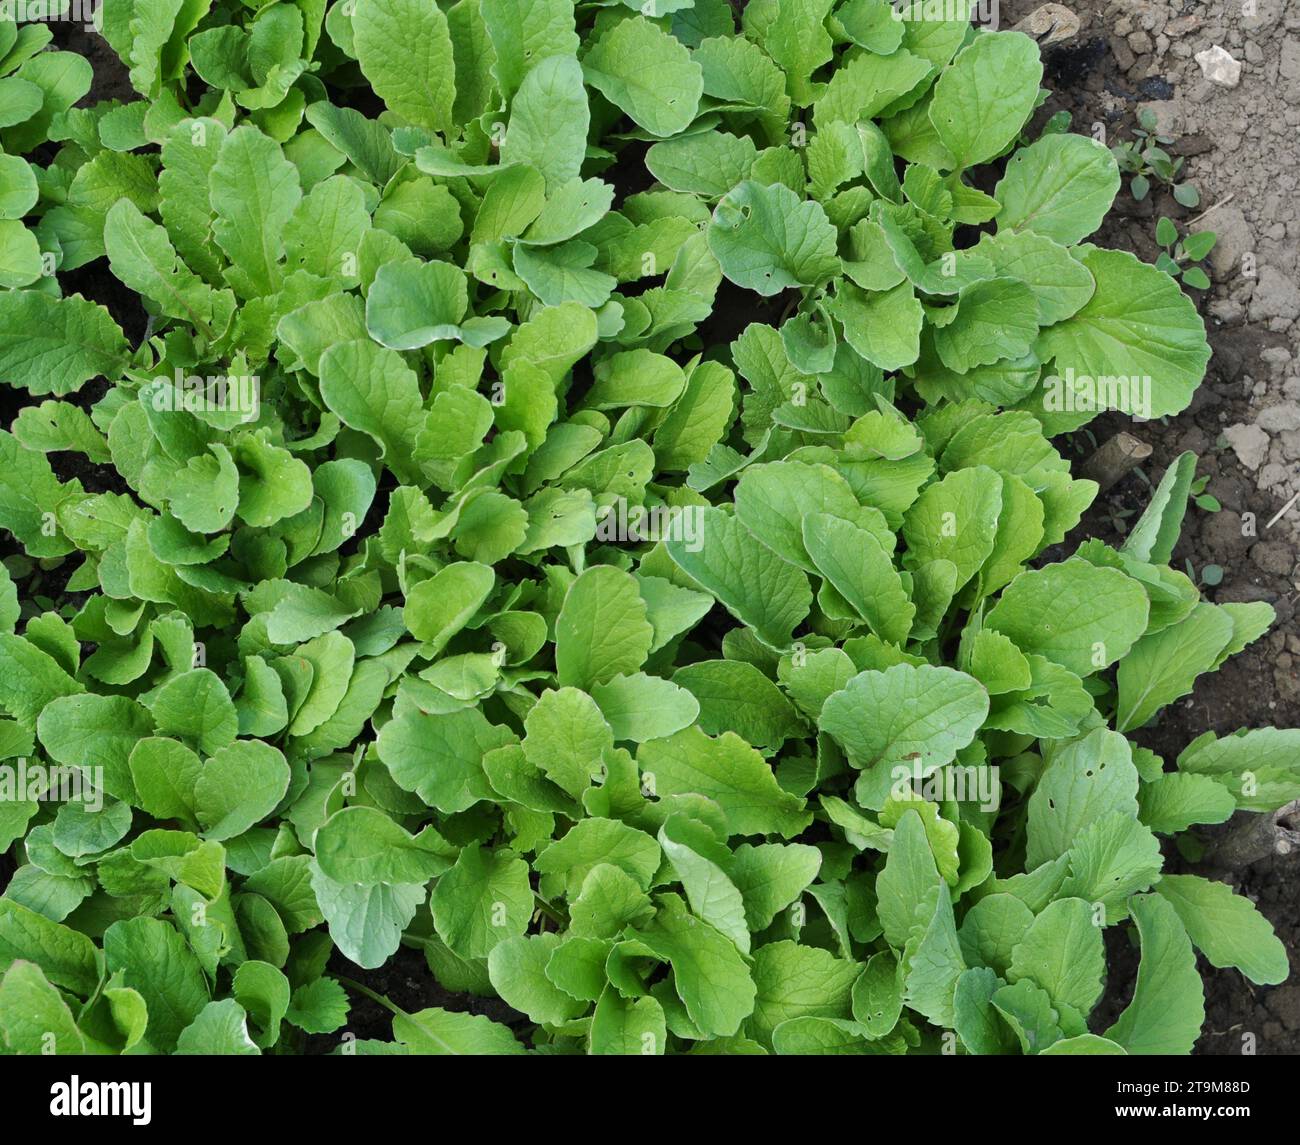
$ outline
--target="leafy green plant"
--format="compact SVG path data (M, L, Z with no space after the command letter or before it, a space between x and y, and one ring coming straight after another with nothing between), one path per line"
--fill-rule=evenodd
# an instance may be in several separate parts
M1182 206L1193 208L1200 204L1200 192L1193 183L1178 180L1185 163L1185 158L1173 158L1166 149L1175 142L1175 137L1158 133L1158 118L1150 108L1141 108L1138 114L1139 125L1132 129L1133 139L1119 142L1111 147L1122 172L1131 176L1130 189L1133 198L1139 202L1146 199L1154 182L1169 186L1173 197Z
M1206 586L1215 587L1222 583L1224 572L1223 568L1216 564L1211 563L1204 566L1201 571L1200 582Z
M1221 511L1222 505L1216 497L1206 491L1210 479L1208 475L1203 475L1195 480L1192 485L1190 491L1196 505L1204 511L1214 513Z
M1162 216L1157 223L1156 237L1163 250L1156 262L1157 267L1195 289L1209 289L1211 280L1203 268L1194 264L1204 259L1214 247L1217 237L1214 232L1197 232L1180 238L1176 224L1169 218Z
M141 18L109 0L104 28L140 99L34 111L0 131L38 187L13 209L57 271L0 296L0 376L25 404L0 438L0 522L25 550L0 577L0 841L18 865L0 901L0 1036L9 1052L291 1053L344 1028L357 996L392 1011L392 1040L348 1042L356 1053L911 1053L1187 1053L1204 1013L1195 951L1262 984L1287 978L1286 953L1249 900L1200 875L1165 873L1160 841L1300 794L1296 732L1264 728L1198 739L1167 762L1132 737L1273 621L1266 603L1212 605L1169 562L1195 473L1190 453L1171 466L1121 548L1070 541L1071 556L1049 561L1096 496L1050 441L1111 406L1152 418L1186 409L1210 356L1196 308L1161 270L1089 243L1121 185L1116 157L1091 139L1057 132L1015 147L1039 99L1042 67L1032 40L869 0L748 3L739 19L723 0L575 6L567 0L345 0L329 6L219 4ZM1089 1029L1107 975L1103 929L1135 928L1143 969L1118 1021ZM408 948L451 1004L405 1011L365 978ZM117 312L62 287L75 268L101 271L145 313ZM509 1025L471 1012L470 999L496 996L518 1015ZM1115 374L1140 383L1103 394L1094 381Z

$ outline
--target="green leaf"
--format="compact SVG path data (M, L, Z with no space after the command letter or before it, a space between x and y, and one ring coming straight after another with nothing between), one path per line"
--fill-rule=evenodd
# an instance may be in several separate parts
M1224 884L1192 875L1165 875L1155 889L1155 893L1172 905L1192 942L1215 967L1235 966L1250 980L1261 985L1275 985L1285 981L1289 973L1288 954L1270 924L1250 901Z
M229 133L222 142L209 178L209 197L214 214L212 235L232 264L225 274L232 287L244 298L252 298L278 291L283 278L281 233L288 224L303 196L297 168L285 158L279 144L254 127L246 124Z
M954 992L954 1029L969 1052L982 1055L997 1055L1010 1053L1015 1042L993 998L1005 984L993 970L983 967L965 970L958 979Z
M753 1015L747 1025L752 1037L769 1044L774 1031L784 1022L801 1017L844 1019L850 1017L852 989L861 971L861 965L850 960L836 958L823 949L782 940L760 947L755 953L753 961L753 980L756 988Z
M1210 776L1177 772L1162 774L1151 782L1143 783L1139 793L1139 817L1153 832L1170 835L1179 834L1194 824L1226 822L1238 807L1231 791Z
M410 0L358 0L351 18L355 54L362 71L388 108L415 126L448 133L453 125L452 110L456 92L454 58L447 18L440 8ZM400 53L394 51L396 44L401 46Z
M508 850L489 852L477 845L463 849L454 866L437 880L430 901L434 924L439 935L449 948L464 958L486 958L497 944L525 933L533 911L533 892L529 883L527 863Z
M780 184L766 186L748 179L735 187L718 202L708 229L708 244L727 279L767 297L791 286L817 286L831 279L841 268L836 252L836 232L819 203L801 200L792 190Z
M860 781L859 802L870 792L869 806L881 806L886 793L901 776L926 776L954 759L958 751L969 744L988 713L989 700L986 690L973 678L950 668L897 664L887 669L861 672L825 701L818 726L843 746L851 765L870 773Z
M636 945L643 946L651 955L671 964L675 988L691 1019L705 1035L724 1036L735 1034L754 1009L756 991L755 980L733 943L708 924L691 916L678 895L666 894L661 897L659 910L652 922L634 931Z
M590 116L580 64L570 55L555 55L539 61L527 73L513 99L505 139L501 145L501 162L528 165L542 172L548 193L578 177L584 157Z
M526 733L523 748L529 763L541 770L558 786L574 798L581 798L601 768L604 752L613 747L614 735L595 700L585 692L573 687L563 687L558 690L548 690L530 710L524 724Z
M998 231L1032 232L1066 246L1079 242L1099 228L1119 189L1121 180L1117 162L1108 148L1089 136L1070 134L1047 135L1017 152L1008 162L1004 176L995 189L994 196L1003 206L998 216Z
M1204 326L1191 301L1168 276L1126 252L1092 249L1081 260L1096 282L1096 292L1086 305L1072 317L1042 332L1036 350L1043 361L1054 360L1056 373L1063 378L1073 370L1077 392L1073 408L1098 412L1107 407L1153 419L1185 410L1210 358ZM1108 377L1128 379L1128 385L1116 385L1108 395L1096 380Z
M671 735L695 722L700 712L700 705L695 695L683 685L685 681L670 681L638 672L618 675L592 687L591 693L616 740L629 740L638 743Z
M1137 895L1132 901L1132 912L1141 937L1142 957L1131 1003L1103 1036L1122 1046L1129 1054L1189 1054L1200 1033L1204 1017L1203 990L1192 946L1176 910L1166 899L1156 895Z
M366 305L367 330L380 344L394 350L413 350L440 340L456 340L469 303L465 273L450 263L400 260L381 266L371 286Z
M402 619L413 635L424 642L430 656L438 654L451 638L475 617L491 593L495 582L495 575L491 567L474 562L458 562L446 566L426 580L421 581L408 590Z
M556 658L557 678L561 684L585 687L607 682L617 675L635 673L642 667L651 646L654 631L646 618L646 606L631 575L610 566L593 566L577 578L566 593L556 624Z
M899 962L891 951L880 951L870 957L861 975L854 984L852 992L852 1010L854 1018L862 1026L868 1037L881 1038L891 1032L897 1024L903 1005L903 993Z
M427 893L424 885L399 884L391 885L382 884L366 885L337 883L326 877L314 863L310 870L310 893L327 923L330 937L343 955L363 968L372 969L382 966L399 947L402 933L425 901Z
M903 951L911 934L917 907L931 898L936 889L942 891L943 881L936 865L922 818L914 809L907 809L899 819L884 867L877 879L876 887L878 916L886 939L896 951Z
M0 1035L10 1053L34 1056L45 1054L82 1054L86 1052L85 1041L67 1005L57 989L48 981L37 964L15 960L0 979Z
M1105 920L1109 925L1124 918L1128 910L1128 896L1135 892L1147 889L1159 878L1163 861L1159 842L1150 830L1124 811L1113 811L1102 814L1079 833L1069 852L1069 875L1060 888L1063 895L1083 898L1105 908Z
M192 1022L178 1036L175 1053L179 1055L225 1056L238 1055L259 1055L260 1051L248 1032L246 1011L233 998L209 1002Z
M411 445L426 417L417 377L394 351L365 340L354 340L333 345L321 356L318 369L321 395L326 404L345 424L370 436L379 444L389 468L403 481L413 478L419 473L411 460Z
M784 73L789 96L796 106L803 107L813 102L817 87L811 81L811 75L832 58L832 40L824 25L834 0L782 0L780 4L768 6L761 40L767 52ZM759 35L751 34L751 38L758 40Z
M1103 816L1118 811L1134 817L1137 810L1138 772L1133 763L1131 746L1123 736L1099 727L1087 735L1062 747L1050 757L1029 801L1027 828L1028 840L1026 862L1033 868L1068 851L1082 831Z
M511 1055L525 1053L525 1048L515 1038L510 1029L484 1016L432 1007L410 1014L400 1014L393 1019L394 1037L413 1052L435 1056L466 1055Z
M494 988L505 1002L539 1024L560 1025L581 1015L587 1008L586 1004L576 1000L555 985L546 975L547 965L563 938L554 932L510 938L496 945L488 955L488 971Z
M818 570L881 639L899 645L905 643L916 611L889 554L872 531L860 528L845 519L824 514L810 514L803 519L803 542Z
M779 834L786 839L798 833L811 819L803 809L803 801L781 789L769 765L758 752L730 731L712 739L697 727L688 728L668 738L643 743L637 751L637 762L643 776L653 776L652 787L659 797L697 793L715 801L724 811L732 834Z
M742 895L746 917L750 930L756 933L768 927L780 912L795 903L817 875L822 862L821 854L816 848L803 844L784 844L767 843L755 845L744 843L735 848L728 870L729 877Z
M288 1009L291 997L290 985L284 974L275 966L256 960L247 960L234 971L232 986L235 998L261 1030L254 1037L255 1042L263 1048L275 1044L279 1036L280 1024Z
M936 82L928 115L940 140L954 156L959 167L971 167L997 157L1017 136L1036 105L1043 69L1036 42L1017 32L980 34L962 51Z
M1258 811L1275 810L1300 796L1300 769L1297 765L1297 745L1300 741L1300 731L1292 729L1259 728L1219 738L1207 733L1190 744L1178 758L1177 765L1181 772L1208 777L1227 788L1240 808Z
M75 294L59 299L38 291L10 291L0 293L0 381L26 389L34 395L75 393L88 380L102 376L116 381L126 362L128 347L124 336L106 309Z
M1191 691L1198 675L1216 667L1221 653L1232 637L1233 625L1230 615L1210 604L1200 603L1187 617L1176 624L1143 637L1121 661L1117 674L1118 695L1115 725L1122 731L1140 727L1164 706Z
M418 710L407 711L386 723L380 730L376 746L379 756L400 788L417 794L426 803L448 814L466 810L481 799L491 798L491 792L481 763L485 753L513 742L514 737L507 729L493 725L476 709L470 708L435 716Z
M1197 457L1193 452L1187 451L1178 456L1166 470L1141 517L1126 537L1122 551L1133 555L1136 559L1157 564L1168 564L1180 534L1188 498L1195 476Z
M342 1027L347 1019L350 1003L342 986L332 978L321 978L303 985L294 991L286 1015L288 1021L309 1033L318 1034L332 1033Z
M1024 652L1040 654L1079 676L1087 676L1126 656L1147 625L1148 598L1140 583L1116 569L1095 566L1076 558L1021 573L1008 585L986 619L986 626L1007 636Z
M684 666L675 673L673 681L686 689L698 701L696 722L709 736L732 730L751 745L763 749L778 749L787 739L802 734L803 727L794 708L775 684L754 665L743 661L707 660Z
M659 845L652 836L618 820L594 817L579 820L566 834L542 850L535 863L536 870L543 876L544 889L572 897L585 890L586 878L597 866L611 866L631 877L641 892L648 889L660 864L662 856Z
M445 870L449 866L436 841L431 845L420 836L414 837L381 811L369 807L356 806L346 808L333 815L317 830L314 841L317 863L328 877L338 882L370 885L378 883L421 884Z
M1046 992L1054 1002L1068 1005L1086 1016L1099 999L1102 991L1105 966L1101 927L1096 924L1091 904L1078 898L1061 898L1048 905L1034 920L1013 950L1007 976L1012 983L1027 977Z
M573 56L580 45L574 29L574 8L567 0L481 0L482 18L490 38L495 58L492 70L502 94L507 98L513 94L534 62L553 57Z
M36 723L37 735L50 758L67 765L100 768L103 779L93 778L95 784L102 783L105 793L131 802L135 794L128 759L137 744L154 731L154 722L147 711L134 701L125 697L84 694L54 698L44 707ZM101 773L92 771L91 778Z
M809 614L812 596L805 573L789 565L749 532L738 520L714 508L702 509L699 531L704 543L694 550L685 538L670 538L665 546L674 563L707 591L711 592L739 622L749 625L763 641L775 649L789 646L794 628Z
M290 769L281 752L270 745L256 741L237 741L218 750L203 766L194 784L195 813L207 837L220 840L232 838L243 833L270 814L287 792L290 780Z
M39 242L35 234L16 220L0 219L0 286L13 288L31 285L41 277L44 269Z
M954 315L945 314L946 322L934 330L935 347L944 365L958 373L966 373L975 368L1003 360L1021 358L1029 351L1038 333L1034 293L1025 283L1013 278L997 278L973 284L962 289Z
M655 998L650 996L632 999L625 998L610 986L601 995L592 1017L589 1044L591 1053L601 1055L639 1055L664 1053L667 1033L663 1008Z
M659 828L658 839L665 856L680 880L693 913L733 941L742 954L750 953L750 938L742 895L726 873L732 856L703 823L674 814Z
M583 59L583 73L587 81L649 134L663 138L681 133L694 119L703 89L702 71L685 46L640 15L619 21L602 34Z
M168 1053L177 1048L182 1033L200 1014L209 1003L208 988L199 961L175 927L158 919L137 917L113 923L104 934L104 956L110 972L121 972L123 983L139 992L148 1007L147 1039L160 1050Z
M700 195L709 200L718 199L747 178L758 152L753 142L746 136L738 136L718 131L711 131L698 134L685 135L653 144L646 153L646 166L659 182L672 190Z

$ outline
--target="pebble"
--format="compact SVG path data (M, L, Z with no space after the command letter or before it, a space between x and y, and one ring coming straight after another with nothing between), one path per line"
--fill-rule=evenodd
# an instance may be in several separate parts
M1244 467L1252 471L1258 470L1267 457L1269 445L1268 435L1256 425L1237 424L1227 428L1224 432L1224 436Z
M1209 81L1223 87L1236 88L1240 81L1242 64L1220 45L1215 45L1211 48L1195 54L1195 58L1200 65L1203 73Z
M1232 299L1221 299L1211 302L1209 309L1212 316L1225 325L1234 325L1240 322L1244 316L1244 308L1240 303Z
M1158 134L1172 136L1178 136L1183 133L1185 114L1182 100L1161 98L1146 102L1143 106L1155 114ZM1140 89L1151 82L1144 81Z
M1237 272L1243 255L1254 249L1254 236L1251 228L1239 206L1226 205L1217 209L1207 219L1205 224L1217 234L1216 246L1211 250L1208 261L1215 277L1222 280Z
M1259 472L1258 483L1261 488L1270 489L1285 484L1290 474L1288 468L1279 462L1268 462Z
M1279 78L1291 84L1300 83L1300 39L1289 37L1282 43Z
M1268 433L1278 433L1300 429L1300 406L1292 402L1268 407L1259 412L1255 423Z
M1271 265L1265 264L1259 268L1258 280L1250 302L1249 317L1253 321L1282 319L1281 329L1285 330L1290 322L1300 317L1300 288L1295 281Z

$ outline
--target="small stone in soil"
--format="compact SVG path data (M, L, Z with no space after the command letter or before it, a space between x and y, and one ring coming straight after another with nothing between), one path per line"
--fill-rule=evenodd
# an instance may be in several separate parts
M1224 431L1224 436L1233 449L1242 465L1252 471L1259 469L1267 457L1269 446L1269 436L1256 425L1237 424L1230 427Z
M1284 484L1290 475L1288 468L1279 462L1270 462L1262 467L1259 472L1258 483L1261 489L1269 490Z
M1249 314L1252 321L1283 319L1289 322L1300 317L1300 287L1291 279L1273 266L1266 264L1259 268L1259 276L1251 300Z
M1209 263L1215 277L1222 280L1238 272L1243 255L1254 250L1254 237L1251 227L1242 211L1236 206L1226 205L1214 211L1205 221L1204 225L1215 232L1217 238L1216 243L1209 256Z
M1155 114L1158 134L1177 137L1182 133L1184 123L1185 111L1181 100L1166 98L1172 94L1172 89L1162 81L1146 80L1139 86L1139 90L1150 102L1145 103L1145 108ZM1143 90L1154 82L1162 83L1168 91L1162 96Z
M1207 80L1222 87L1233 88L1237 87L1240 81L1242 64L1220 45L1215 45L1207 50L1195 54L1195 58L1199 64Z
M1259 413L1256 422L1259 427L1269 433L1278 433L1300 429L1300 406L1295 403L1285 403L1266 408Z

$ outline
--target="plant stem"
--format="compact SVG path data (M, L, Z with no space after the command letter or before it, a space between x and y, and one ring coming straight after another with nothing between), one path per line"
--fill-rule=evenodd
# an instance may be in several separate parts
M562 928L568 925L568 920L543 900L539 896L535 895L535 904L536 910L554 922Z
M368 998L398 1016L405 1016L405 1012L385 997L372 990L366 986L348 977L336 975L336 980L346 987Z

